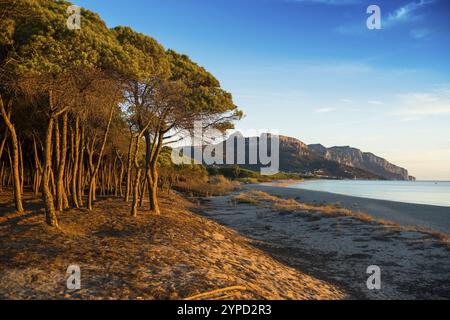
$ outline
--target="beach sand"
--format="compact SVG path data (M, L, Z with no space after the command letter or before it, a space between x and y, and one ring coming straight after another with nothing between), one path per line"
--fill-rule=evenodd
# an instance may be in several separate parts
M251 185L246 188L264 191L277 196L288 198L294 198L300 201L311 203L331 203L340 205L351 210L364 212L376 218L394 221L403 225L412 225L432 228L437 231L444 232L450 234L450 207L406 203L391 201L371 199L330 193L293 188L289 188L289 184L299 184L291 181L290 183L279 183L260 185Z
M117 198L104 198L97 202L92 212L83 209L66 211L59 215L61 231L45 226L41 200L28 193L24 194L27 208L34 208L22 215L14 212L11 194L0 194L0 299L70 299L107 300L112 299L151 300L155 299L162 300L191 298L200 299L197 295L206 293L201 299L266 299L270 300L343 299L347 296L342 289L286 266L252 245L251 241L232 230L191 212L198 207L177 194L161 195L162 215L156 216L142 211L136 219L130 216L130 205ZM66 285L67 276L66 271L69 265L78 265L81 269L81 290L67 290Z
M236 230L243 235L254 240L254 245L291 267L343 288L349 295L349 299L450 299L450 244L431 233L398 225L388 225L349 216L324 214L319 211L297 210L280 210L267 205L263 206L245 202L239 203L235 200L237 195L256 190L308 203L323 204L337 203L354 210L362 210L378 218L389 219L408 225L418 221L423 226L431 227L438 226L440 230L447 230L446 209L438 207L414 205L342 196L310 191L269 186L251 185L230 196L203 199L204 208L202 212L207 217ZM367 268L372 265L381 267L382 290L368 290L367 285ZM433 218L429 221L424 219L424 211Z

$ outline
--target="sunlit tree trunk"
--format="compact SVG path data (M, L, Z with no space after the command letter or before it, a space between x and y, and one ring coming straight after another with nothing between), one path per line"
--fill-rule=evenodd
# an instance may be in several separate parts
M84 193L84 163L85 141L85 129L83 125L81 128L81 138L80 151L78 168L78 172L75 172L74 175L78 175L77 184L77 188L78 202L80 206L84 205L83 197Z
M77 184L77 175L79 163L79 148L80 140L79 135L80 137L79 128L79 118L80 117L76 116L75 123L75 130L73 142L74 142L74 150L73 171L71 188L72 190L72 203L75 208L79 208L79 203Z
M57 195L58 211L62 212L66 207L67 209L67 204L64 200L68 198L65 196L64 179L65 167L66 163L67 149L67 133L68 119L68 115L66 112L63 116L62 140L59 163L57 179Z
M160 211L158 200L158 183L159 179L158 170L158 160L162 149L163 143L163 135L159 132L154 145L152 155L150 163L150 170L149 189L149 193L150 209L154 214L159 215Z
M2 97L0 95L0 111L4 120L5 124L9 131L11 137L11 141L13 149L13 161L12 165L14 184L14 191L15 207L18 212L22 212L24 211L23 207L22 198L21 184L19 172L19 149L18 140L14 125L10 122L10 115L8 115L4 105Z
M134 158L135 174L135 178L133 184L133 197L131 209L131 214L133 217L137 217L138 213L139 190L139 186L141 177L141 170L138 161L139 143L141 136L142 135L138 135L135 142L136 146L135 147Z
M127 177L126 184L125 197L125 201L128 203L131 192L131 175L133 159L132 158L133 138L133 134L131 128L130 129L130 138L128 154L127 171L126 169Z
M90 178L89 192L88 196L88 200L87 209L92 211L93 207L93 200L95 199L96 181L96 177L100 168L101 163L105 148L107 139L111 125L112 120L114 112L114 106L112 106L110 112L108 120L107 126L103 140L100 150L96 166Z
M20 173L19 171L20 179L20 189L23 197L24 183L24 178L25 180L24 173L24 162L23 157L22 144L20 140L19 141L19 165Z
M50 180L51 168L52 164L51 157L52 139L52 135L55 118L51 116L48 123L45 144L44 159L44 171L42 189L43 187L43 195L45 207L46 216L46 220L47 224L53 227L58 227L58 223L53 200L53 196L49 184Z
M33 140L34 160L35 164L34 183L34 192L36 196L39 192L41 184L43 172L41 162L39 158L37 146L36 138L33 134Z

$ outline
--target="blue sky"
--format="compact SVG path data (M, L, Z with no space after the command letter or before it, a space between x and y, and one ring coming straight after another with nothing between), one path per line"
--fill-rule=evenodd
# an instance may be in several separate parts
M321 143L327 146L348 145L372 152L408 169L420 179L450 180L450 18L450 2L446 0L393 0L385 1L369 0L113 0L75 0L74 3L99 13L109 26L126 25L155 38L166 47L185 53L212 72L221 82L223 87L232 93L235 101L246 113L246 118L236 125L240 129L276 129L282 134L296 137L307 143ZM367 30L367 6L375 4L381 8L382 30Z

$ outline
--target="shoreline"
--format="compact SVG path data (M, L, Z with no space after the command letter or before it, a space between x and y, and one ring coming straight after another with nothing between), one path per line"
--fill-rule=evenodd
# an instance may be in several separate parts
M343 207L350 210L363 212L377 219L388 220L406 226L411 226L411 225L433 229L440 232L444 232L450 235L450 208L442 206L416 204L386 200L382 200L344 195L327 192L293 188L276 184L271 185L265 184L247 185L242 187L247 190L256 190L266 192L284 198L293 198L302 202L318 204L339 204Z
M407 183L412 181L388 180L363 180L343 179L339 180L331 179L327 179L313 178L315 179L301 180L277 180L270 182L259 183L261 185L273 187L281 187L313 191L322 192L345 196L368 199L371 200L379 200L402 203L410 204L415 205L426 205L431 206L448 208L450 211L450 203L446 204L431 203L423 202L410 202L406 200L400 200L372 197L368 195L367 196L363 195L342 193L324 190L319 190L303 188L297 188L291 187L297 185L308 184L312 182L330 181L353 182L402 182ZM417 180L413 182L421 182L438 184L441 183L450 183L450 181L440 180Z
M443 240L436 234L415 228L404 228L398 225L384 224L374 219L368 219L363 216L338 214L339 208L330 204L323 205L316 199L310 207L305 200L294 201L303 190L255 185L250 185L227 196L202 198L202 215L236 231L243 236L252 239L254 245L274 258L284 264L341 288L348 293L347 299L400 299L448 299L450 295L450 281L445 280L450 273L450 248L446 233ZM367 286L367 270L368 266L379 266L382 274L382 290L370 290ZM312 192L310 196L323 201L323 195Z

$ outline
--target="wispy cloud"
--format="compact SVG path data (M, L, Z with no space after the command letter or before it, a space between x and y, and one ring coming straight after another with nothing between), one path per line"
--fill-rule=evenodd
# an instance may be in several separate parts
M421 29L415 29L411 30L410 35L412 38L417 39L421 39L426 37L431 34L431 30L427 28L423 28Z
M327 5L337 6L348 5L359 4L363 2L364 1L358 0L290 0L291 2L306 3L320 4Z
M424 92L404 94L397 96L399 108L391 113L392 115L401 117L402 121L410 121L418 119L425 116L437 116L450 115L450 89L440 89L430 92Z
M388 29L398 25L418 20L421 16L418 12L428 5L435 3L438 0L420 0L416 1L410 2L401 7L400 7L386 15L382 14L382 29ZM335 28L334 31L343 35L368 35L374 33L368 33L365 23L342 25ZM414 39L421 39L426 37L432 33L432 29L425 28L420 28L414 29L410 32L410 36ZM383 13L383 6L382 11Z
M318 113L330 113L336 111L336 109L334 108L318 108L320 109L316 109L315 112Z
M302 66L302 71L314 74L321 74L344 75L366 74L373 71L373 67L365 62L340 62L332 63L322 62L320 63L310 63Z
M389 14L387 20L383 24L383 28L388 28L397 24L406 22L417 19L419 17L416 13L418 10L426 6L435 2L435 0L421 0L417 2L411 2L397 9L393 12Z

